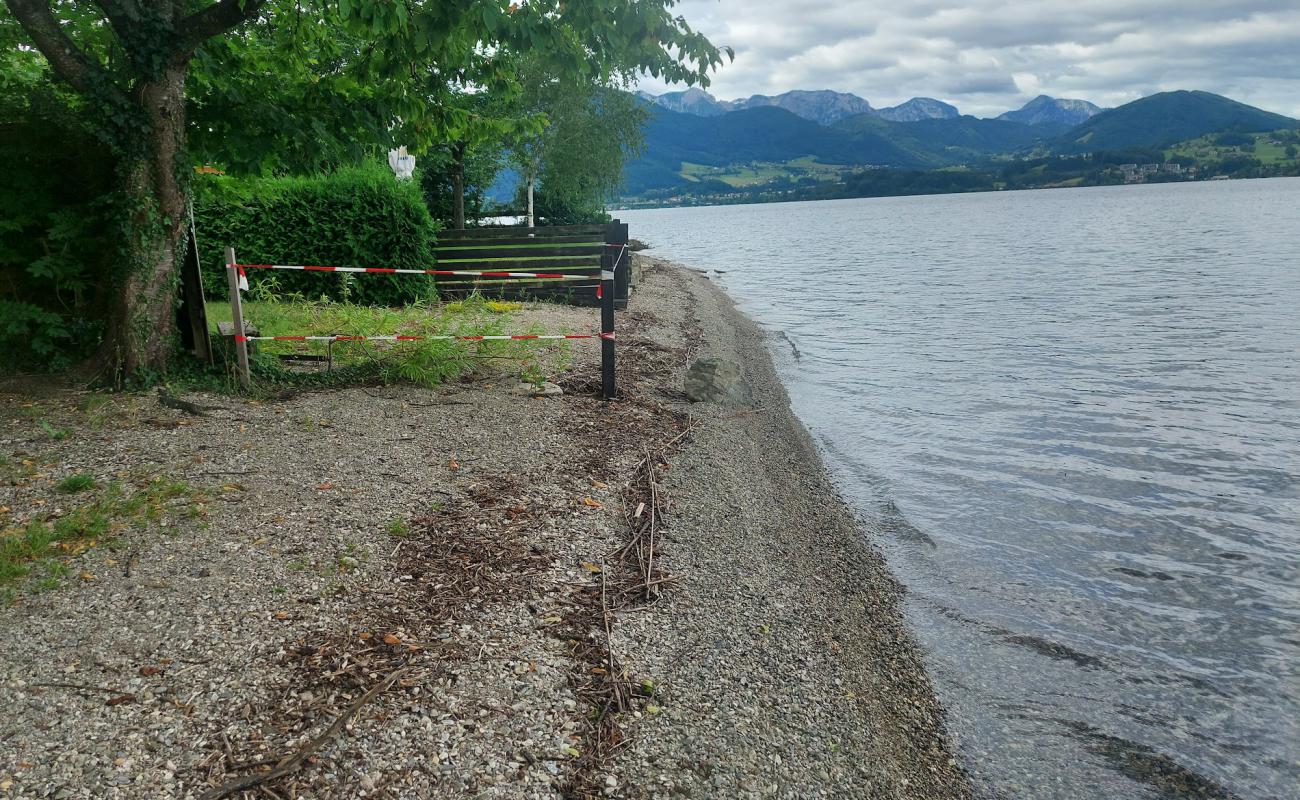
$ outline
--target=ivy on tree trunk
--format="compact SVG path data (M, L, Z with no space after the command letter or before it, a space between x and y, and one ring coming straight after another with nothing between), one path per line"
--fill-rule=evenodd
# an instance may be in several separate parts
M13 15L58 76L86 100L98 132L119 157L118 189L123 202L121 263L114 279L106 335L98 356L102 372L116 382L151 371L165 372L175 351L177 278L184 247L189 165L186 155L185 83L190 62L198 45L256 15L265 0L221 0L190 14L181 12L186 3L96 0L120 57L112 72L89 51L75 43L47 0L4 0Z
M141 104L148 126L143 142L124 157L120 168L125 200L126 262L116 282L108 330L98 359L113 372L116 379L149 370L164 371L176 347L174 322L177 280L188 232L186 218L188 179L187 161L184 155L185 123L184 87L187 68L184 64L166 67L158 80L140 87Z

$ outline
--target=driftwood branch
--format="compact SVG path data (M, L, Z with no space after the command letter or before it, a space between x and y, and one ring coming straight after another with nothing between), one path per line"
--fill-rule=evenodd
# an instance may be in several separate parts
M296 751L280 760L274 768L266 772L241 777L230 781L203 794L199 800L218 800L236 792L259 786L264 783L284 776L300 769L310 756L339 734L348 721L365 705L391 687L410 667L403 667L391 673L354 702L322 733L309 741Z

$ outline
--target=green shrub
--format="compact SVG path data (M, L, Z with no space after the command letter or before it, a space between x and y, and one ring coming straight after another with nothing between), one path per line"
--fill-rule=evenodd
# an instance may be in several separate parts
M240 262L361 267L430 268L434 263L432 249L438 228L425 207L418 180L396 181L386 166L376 163L346 168L324 176L239 179L206 175L195 180L195 216L206 295L216 300L228 299L228 283L224 268L224 247L233 246ZM275 294L377 305L399 305L435 296L433 278L425 276L249 270L250 286L265 293L273 283Z
M116 242L110 203L114 160L109 151L82 126L60 96L39 84L0 83L0 200L0 370L62 370L89 354L100 339L104 297L115 273Z

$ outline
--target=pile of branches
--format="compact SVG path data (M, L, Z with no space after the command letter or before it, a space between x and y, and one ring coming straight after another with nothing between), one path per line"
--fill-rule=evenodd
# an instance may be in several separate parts
M410 536L397 540L396 564L404 582L400 591L359 590L365 598L364 627L301 639L288 645L283 661L289 669L289 683L263 706L243 708L245 726L252 729L247 742L233 743L221 732L221 749L211 753L200 768L209 789L200 797L210 800L256 791L268 796L297 797L312 785L303 768L321 761L320 751L333 741L365 706L391 690L405 690L415 698L441 678L457 644L436 639L434 631L468 610L474 613L536 591L535 576L549 567L552 559L528 534L544 510L530 507L513 484L472 486L467 496L451 501L442 509L412 522ZM269 727L276 733L269 738L261 733ZM219 775L236 775L217 784Z

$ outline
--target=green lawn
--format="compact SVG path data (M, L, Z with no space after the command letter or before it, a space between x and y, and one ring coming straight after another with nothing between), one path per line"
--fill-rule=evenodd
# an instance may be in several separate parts
M811 177L819 181L832 181L855 168L848 165L838 165L822 164L809 156L782 162L755 162L718 167L683 161L680 175L688 181L695 182L705 179L718 180L737 188L749 187L781 178L799 179L805 177Z
M1274 133L1258 133L1252 135L1255 140L1253 152L1237 147L1215 145L1215 137L1219 134L1213 134L1176 144L1166 151L1166 157L1190 157L1202 161L1217 161L1233 155L1246 155L1256 159L1266 166L1294 163L1298 160L1286 156L1287 143L1274 143ZM1300 149L1300 144L1293 145Z
M290 301L244 301L243 308L246 322L257 328L260 336L376 336L380 335L431 336L473 336L546 333L534 326L514 318L522 304L474 298L439 305L418 303L396 308L366 306L343 303ZM477 342L438 339L396 342L335 342L331 348L326 342L280 341L256 341L256 350L261 358L288 355L323 355L331 351L335 368L354 366L370 370L387 380L396 379L424 385L434 385L461 374L491 358L498 368L517 372L523 380L550 376L566 369L568 362L568 342L522 340ZM210 301L206 305L209 324L215 330L219 322L233 321L229 302Z

